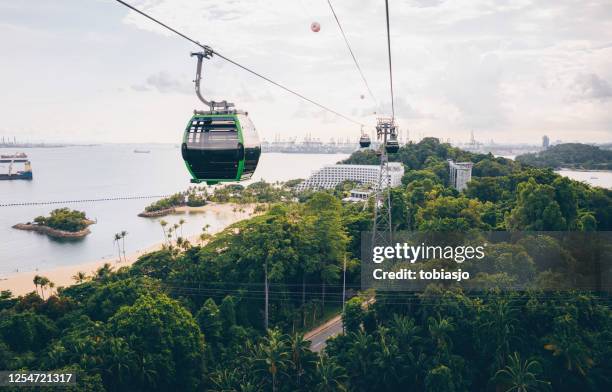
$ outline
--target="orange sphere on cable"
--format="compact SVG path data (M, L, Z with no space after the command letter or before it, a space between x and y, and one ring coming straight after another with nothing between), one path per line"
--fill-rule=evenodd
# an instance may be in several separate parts
M319 23L318 22L315 22L311 23L311 30L314 32L319 32L321 27Z

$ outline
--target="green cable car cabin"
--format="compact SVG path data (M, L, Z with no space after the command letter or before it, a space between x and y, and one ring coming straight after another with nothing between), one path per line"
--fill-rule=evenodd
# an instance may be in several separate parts
M182 156L192 177L191 182L196 183L204 182L211 185L223 182L234 182L250 179L255 171L261 154L261 147L257 132L247 113L239 111L228 111L226 112L195 112L186 127L181 148Z

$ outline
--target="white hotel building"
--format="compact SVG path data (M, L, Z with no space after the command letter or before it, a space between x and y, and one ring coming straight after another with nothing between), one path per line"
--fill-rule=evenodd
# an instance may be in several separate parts
M459 191L462 191L467 188L467 183L471 180L473 163L469 162L455 162L449 159L448 161L449 167L449 175L450 185Z
M315 172L307 179L297 186L297 190L314 189L331 189L344 181L352 181L364 185L370 185L373 189L377 187L380 174L380 166L374 165L336 164L338 165L327 165ZM388 167L389 174L383 181L384 187L394 187L400 185L404 170L403 164L398 162L389 162Z

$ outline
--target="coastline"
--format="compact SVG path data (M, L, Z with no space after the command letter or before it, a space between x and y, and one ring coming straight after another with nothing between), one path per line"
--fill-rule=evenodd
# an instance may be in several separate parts
M163 242L158 242L150 246L126 255L126 261L118 262L115 256L71 265L58 267L47 270L31 271L14 273L6 276L0 279L0 291L5 290L10 290L14 296L24 295L34 291L33 279L35 275L45 276L55 283L56 287L67 286L75 284L72 276L81 271L90 275L106 263L110 263L115 270L125 266L130 266L142 255L162 249ZM227 225L229 225L248 218L254 215L255 205L251 204L247 205L225 204L210 203L201 207L180 207L176 209L176 213L196 213L209 210L214 212L232 214L232 216ZM191 236L186 236L186 239L195 244L199 239L199 233ZM214 234L223 230L228 226L224 226L209 233ZM244 209L243 213L238 209Z
M612 170L598 169L589 169L577 168L565 167L561 167L559 168L555 168L554 170L555 172L562 171L567 171L586 172L599 172L608 173L612 172Z

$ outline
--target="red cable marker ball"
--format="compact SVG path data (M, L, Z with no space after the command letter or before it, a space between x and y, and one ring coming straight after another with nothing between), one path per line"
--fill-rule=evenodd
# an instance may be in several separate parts
M313 22L311 25L311 30L314 32L319 32L321 27L320 28L320 24L317 22Z

